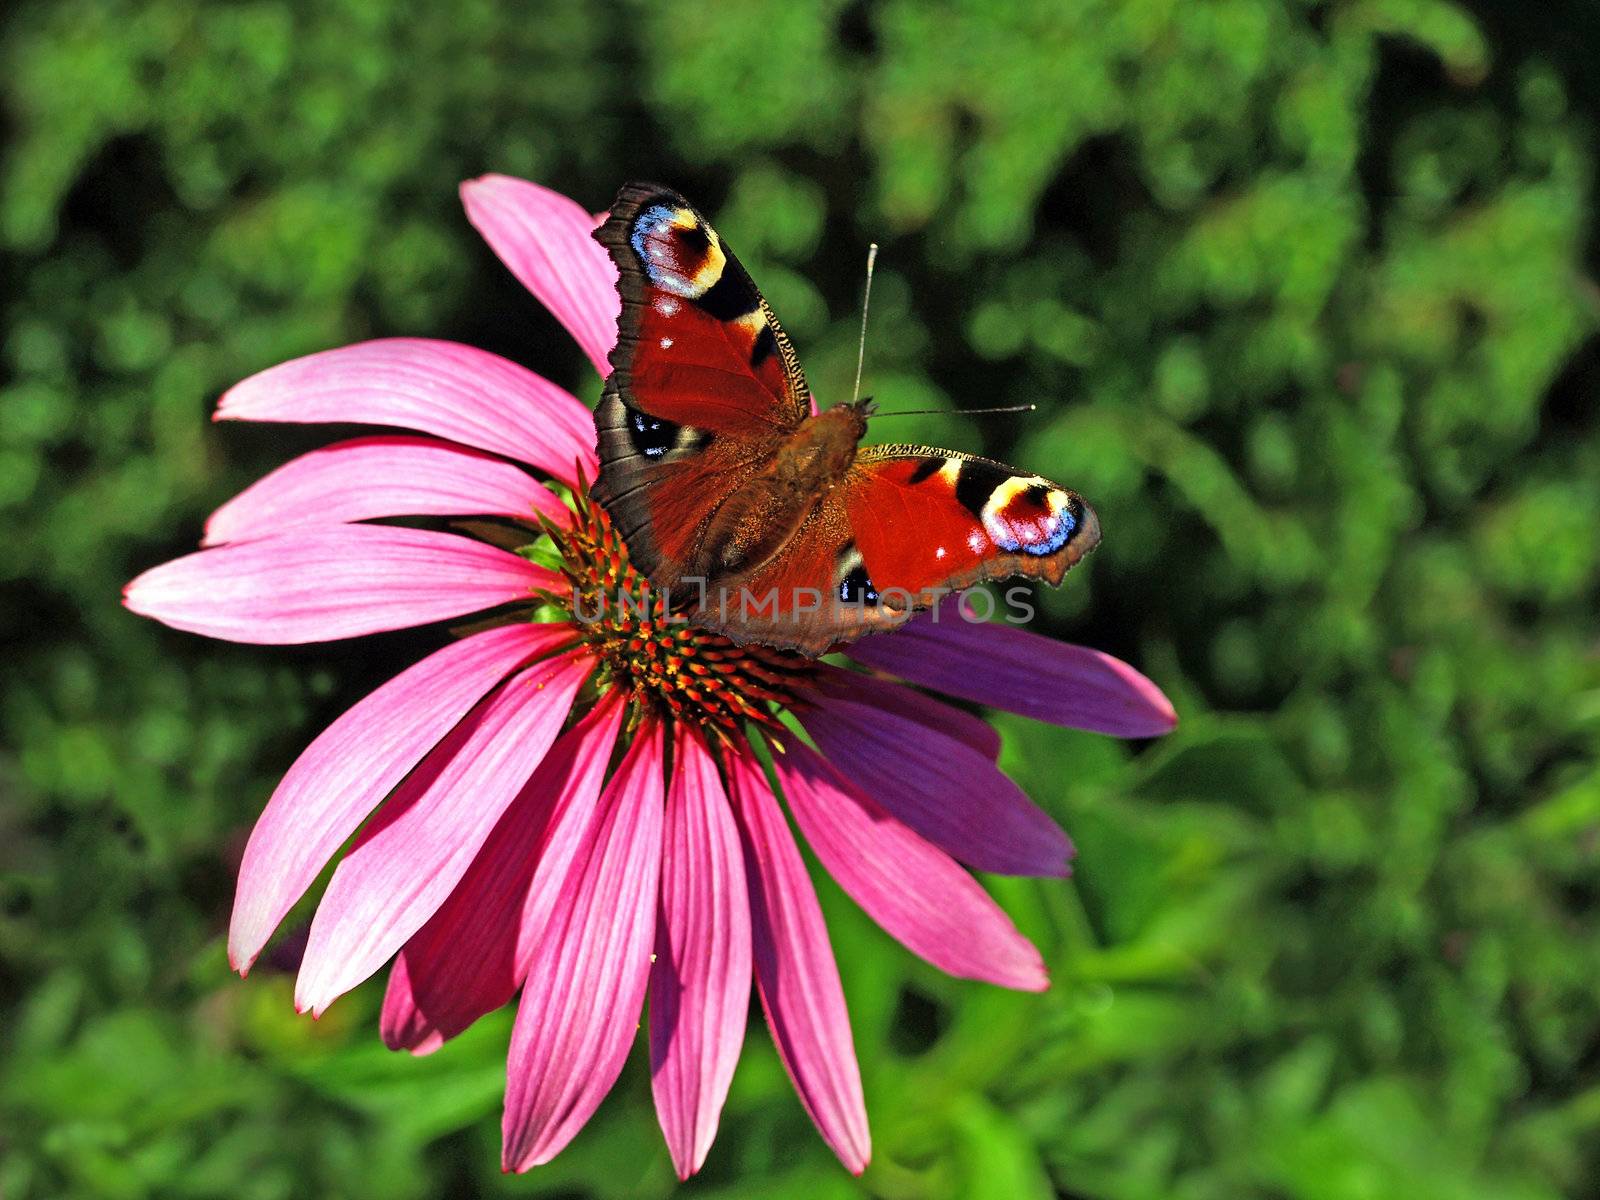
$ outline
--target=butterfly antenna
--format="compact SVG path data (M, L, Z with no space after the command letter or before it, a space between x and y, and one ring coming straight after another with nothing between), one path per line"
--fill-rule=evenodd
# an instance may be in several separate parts
M965 415L1013 413L1018 412L1032 412L1037 410L1037 404L1030 403L1021 405L958 409L934 409L879 411L870 414L874 417L940 414Z
M864 363L865 342L872 284L878 248L876 242L869 245L867 260L865 287L862 310L860 334L858 349L858 362L852 396L852 405L859 399Z

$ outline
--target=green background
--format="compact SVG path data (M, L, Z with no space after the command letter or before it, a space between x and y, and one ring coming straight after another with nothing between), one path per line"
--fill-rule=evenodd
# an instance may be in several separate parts
M711 212L788 325L824 404L848 395L864 247L882 243L866 388L888 406L1039 403L1033 417L908 419L880 435L986 450L1080 489L1102 514L1106 544L1043 608L1050 631L1132 660L1175 698L1183 726L1159 744L1133 746L1003 718L1005 766L1073 832L1081 852L1074 882L994 881L996 894L1047 953L1055 987L1036 997L943 978L883 936L827 881L821 885L853 1015L877 1149L872 1168L852 1181L813 1135L757 1023L698 1194L736 1197L1067 1197L1112 1200L1519 1200L1600 1195L1600 767L1600 433L1592 204L1600 6L1422 0L1132 0L671 4L16 0L0 8L0 639L0 1197L661 1196L674 1188L637 1052L612 1098L557 1164L518 1178L498 1173L498 1120L508 1013L423 1062L382 1050L371 984L314 1024L291 1014L292 934L245 983L227 974L222 938L241 841L286 764L333 715L440 640L434 631L292 650L214 644L131 617L116 604L126 578L195 544L208 509L327 432L209 425L208 408L227 384L293 355L383 334L448 336L505 353L594 398L587 362L465 224L455 184L489 169L537 178L600 210L628 177L670 182Z

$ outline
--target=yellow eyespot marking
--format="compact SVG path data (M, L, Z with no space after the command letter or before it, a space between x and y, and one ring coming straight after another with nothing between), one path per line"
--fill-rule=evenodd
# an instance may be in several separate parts
M724 253L713 235L700 266L688 277L688 283L695 297L703 295L713 287L721 278L726 260Z
M1011 476L995 487L989 498L986 508L997 512L1002 511L1018 496L1037 486L1042 486L1050 489L1052 511L1057 510L1056 499L1064 504L1065 498L1048 481L1036 476Z
M1068 494L1043 478L1036 476L1014 476L1006 479L996 485L983 506L981 520L984 528L996 545L1005 550L1039 556L1053 553L1066 543L1076 527L1076 520L1071 514Z
M651 281L666 291L687 299L699 299L720 280L727 259L715 231L704 225L690 209L655 205L641 213L630 236L631 243Z

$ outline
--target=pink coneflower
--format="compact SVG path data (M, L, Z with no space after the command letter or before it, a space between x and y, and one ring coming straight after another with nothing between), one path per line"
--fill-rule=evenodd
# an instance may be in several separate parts
M381 1025L387 1044L423 1055L522 992L508 1056L503 1165L518 1171L549 1160L579 1131L620 1073L648 994L652 1083L662 1129L681 1178L696 1172L707 1155L741 1046L752 978L783 1063L820 1134L853 1173L867 1165L870 1143L847 1011L819 904L777 796L838 883L891 935L947 973L1033 991L1048 986L1040 955L966 870L1065 876L1073 849L1064 833L995 766L1000 738L985 722L886 676L1060 725L1137 738L1169 731L1174 711L1156 686L1117 659L1012 628L924 616L847 651L861 671L731 641L621 605L588 622L571 615L588 598L646 591L601 510L582 498L596 467L592 416L572 395L516 364L465 345L397 338L318 353L257 374L223 396L217 419L357 423L410 430L343 441L289 462L216 511L199 552L148 570L126 588L127 607L175 627L238 642L288 645L492 614L340 716L291 766L256 824L243 857L229 940L230 961L243 974L321 870L349 842L312 921L296 990L297 1008L316 1014L392 960ZM615 273L582 207L534 184L492 175L462 187L469 217L510 269L564 324L603 373L616 332ZM369 523L400 516L481 518L454 531Z

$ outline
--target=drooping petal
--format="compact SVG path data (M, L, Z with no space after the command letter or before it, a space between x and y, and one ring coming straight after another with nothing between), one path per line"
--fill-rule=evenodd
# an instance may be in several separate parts
M1066 875L1072 851L1071 842L1055 823L988 759L966 744L896 713L837 698L829 698L796 714L821 751L855 786L921 835L975 869L1021 875Z
M872 707L890 711L964 743L991 761L998 759L1002 745L1000 734L989 722L897 683L863 673L826 666L817 679L817 688L825 695L859 702Z
M963 620L953 604L920 614L892 633L864 638L847 649L850 656L863 664L943 693L1062 726L1123 737L1154 737L1171 731L1177 719L1170 701L1153 682L1127 664L1100 651L1059 642L1014 626Z
M752 976L749 902L738 830L716 766L699 732L680 723L675 744L675 766L665 814L660 908L650 986L650 1040L653 1090L658 1117L680 1180L698 1172L712 1143L743 1042Z
M802 1103L823 1138L850 1172L860 1174L871 1157L870 1137L852 1035L838 972L818 901L793 837L758 765L745 754L728 755L730 792L742 837L751 902L754 965L761 1003L781 1058Z
M390 1050L406 1049L419 1058L431 1054L444 1046L447 1037L443 1029L419 1007L412 975L415 970L403 947L391 966L380 1014L380 1035ZM478 1016L492 1009L485 1008ZM427 978L419 974L418 980Z
M430 438L379 436L341 442L305 454L276 469L215 511L207 523L203 546L278 533L293 527L334 524L405 515L502 515L530 520L537 514L565 525L571 511L549 490L518 467L493 456Z
M1045 990L1049 981L1038 951L970 875L945 854L843 780L833 768L803 744L793 744L786 754L775 756L775 766L791 811L805 838L831 876L885 930L917 954L949 974L1029 991Z
M312 883L325 864L375 807L486 693L514 669L569 642L574 637L570 625L522 623L484 631L447 646L390 680L345 712L307 747L284 775L252 831L242 858L229 936L229 959L235 970L247 971L279 923Z
M601 799L531 961L511 1039L503 1130L503 1166L517 1172L552 1159L583 1126L618 1077L634 1037L648 982L658 894L664 790L663 730L658 721L646 719Z
M625 709L620 693L612 690L554 745L497 824L464 877L442 906L399 952L390 976L380 1025L385 1044L425 1054L461 1032L481 1016L510 1002L521 983L526 963L517 959L518 931L531 882L556 815L575 805L588 812L597 800Z
M594 661L584 654L570 653L536 664L510 679L471 712L402 783L361 834L335 870L313 920L296 987L296 1008L319 1015L332 1001L373 974L432 916L460 881L506 807L518 795L562 727L576 691L592 669Z
M196 552L151 568L124 587L124 604L131 610L177 628L225 640L264 644L293 644L334 640L450 619L529 597L535 588L562 588L561 576L507 551L449 533L374 525L334 525L307 528Z
M581 346L603 378L610 373L608 354L616 342L621 303L617 290L617 270L604 249L591 237L596 221L583 207L565 196L528 181L492 173L461 184L461 195L469 220L517 279L544 304Z
M316 353L269 368L237 384L222 397L214 418L297 423L361 423L412 429L525 462L572 486L579 464L591 482L597 474L593 420L589 410L567 391L521 366L491 353L461 344L428 339L397 338L376 340Z

